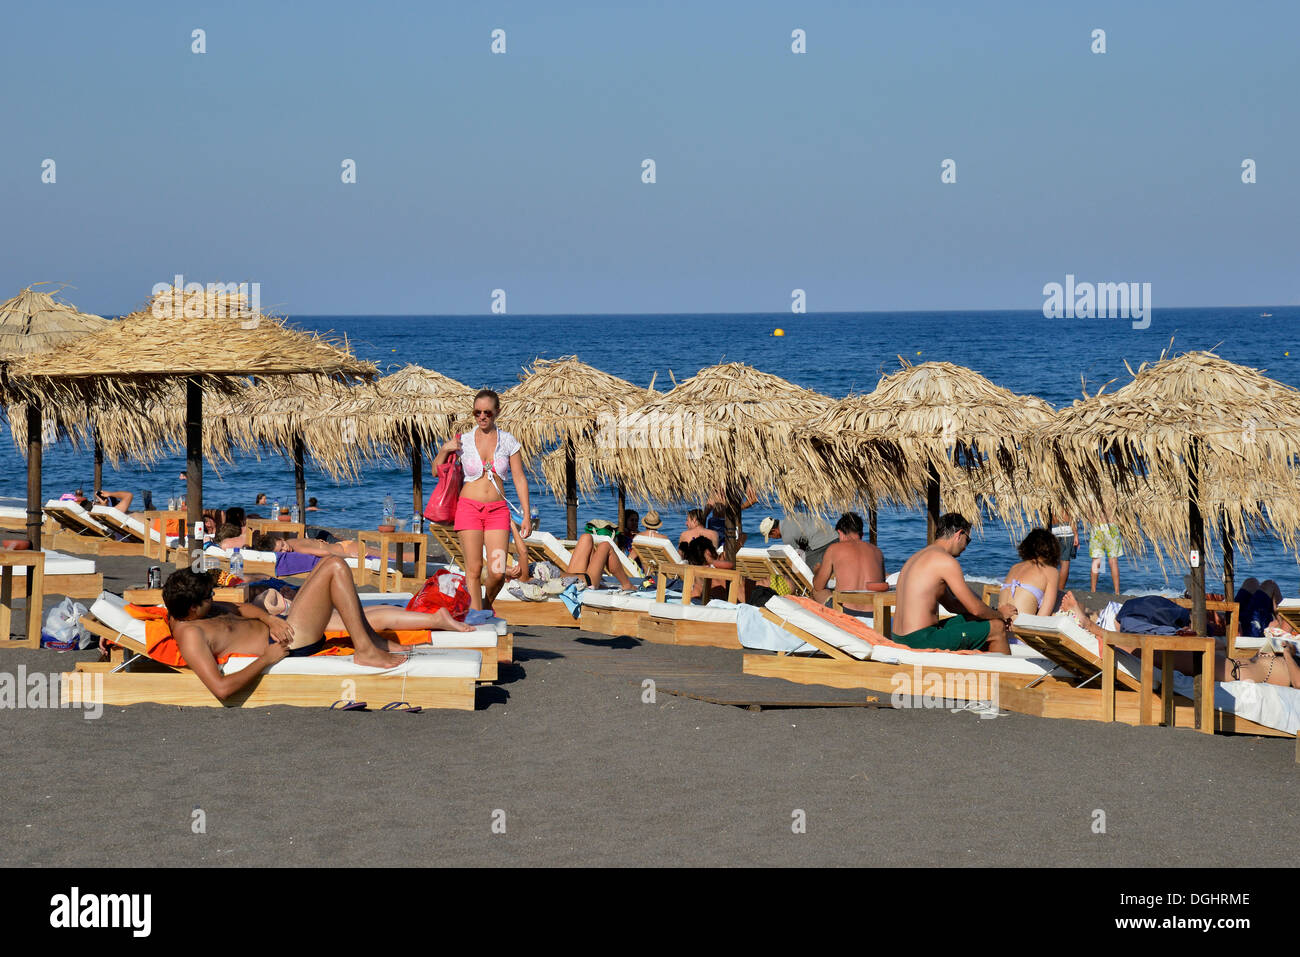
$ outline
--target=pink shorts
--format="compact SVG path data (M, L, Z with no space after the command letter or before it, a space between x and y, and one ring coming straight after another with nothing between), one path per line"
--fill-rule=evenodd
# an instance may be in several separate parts
M481 502L462 496L458 500L454 518L454 527L456 531L467 530L509 530L509 504L504 500L493 502Z

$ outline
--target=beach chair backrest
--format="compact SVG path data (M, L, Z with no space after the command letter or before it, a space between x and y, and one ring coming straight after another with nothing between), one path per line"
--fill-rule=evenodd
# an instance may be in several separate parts
M535 531L524 540L527 548L530 562L548 561L556 565L562 570L567 570L572 557L567 548L551 533L543 531Z
M672 541L668 539L638 535L633 539L633 551L648 575L654 575L659 565L680 565L685 563Z
M775 568L791 584L795 594L811 595L813 588L813 573L804 560L793 546L784 543L772 545L767 551Z
M90 513L74 502L63 500L50 500L43 508L44 514L53 519L62 527L79 534L100 538L108 537L110 529L92 517Z
M458 535L450 525L439 524L430 522L428 526L429 533L451 558L454 563L463 569L466 565L465 555Z
M1076 623L1063 615L1035 616L1020 614L1014 620L1011 627L1015 637L1047 658L1082 679L1090 679L1102 671L1099 640ZM1140 690L1139 663L1133 656L1116 648L1117 681L1128 690Z
M92 515L122 534L130 537L131 540L143 543L147 534L155 544L166 541L161 533L155 528L149 527L139 521L129 514L123 513L113 507L100 505L93 508Z
M743 547L737 550L735 561L735 567L745 579L768 585L772 574L779 574L766 548L750 547Z

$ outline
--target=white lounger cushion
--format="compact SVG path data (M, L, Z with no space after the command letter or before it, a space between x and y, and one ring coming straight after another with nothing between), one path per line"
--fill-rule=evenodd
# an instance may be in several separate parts
M64 512L73 516L82 523L105 534L109 533L109 528L92 517L91 513L87 511L74 501L54 499L47 502L43 509L53 512Z
M649 610L653 617L664 619L735 624L737 620L737 606L715 598L707 605L685 605L678 602L652 602Z
M5 506L0 506L0 518L26 520L26 509L22 508Z
M1012 631L1018 626L1037 631L1051 632L1060 635L1078 647L1099 659L1102 657L1099 639L1081 627L1071 618L1063 614L1048 616L1029 615L1022 613L1017 615L1012 624ZM1119 669L1132 678L1140 680L1140 661L1134 656L1119 649L1115 649L1116 661ZM1159 682L1157 669L1156 686Z
M92 560L69 555L49 549L42 549L45 555L44 574L48 576L53 575L69 575L94 574L96 570L95 562ZM20 577L26 574L26 566L15 566L13 570L16 577Z
M656 602L654 591L635 594L624 594L619 591L588 589L581 592L580 599L584 606L616 610L639 611L649 611Z
M961 654L939 651L919 651L908 648L872 644L841 629L786 597L774 595L765 606L780 617L796 625L861 660L869 659L888 664L914 664L963 670L990 671L1013 674L1041 675L1053 670L1055 666L1045 659L1020 655L980 654ZM816 629L804 623L816 624ZM796 617L796 612L806 617Z
M147 533L155 543L163 541L162 535L155 529L146 525L131 515L110 506L97 505L92 508L92 515L105 516L109 524L115 519L121 526L129 529L142 541ZM179 539L173 535L166 538L166 543L170 545L175 544Z
M258 551L252 549L240 548L241 559L246 562L254 561L274 564L277 556L275 552ZM205 554L228 560L233 557L233 550L227 550L215 544L210 544L205 547Z
M545 549L551 561L559 565L560 569L567 569L571 558L571 554L564 544L551 533L543 531L535 531L524 540L528 543L539 545Z

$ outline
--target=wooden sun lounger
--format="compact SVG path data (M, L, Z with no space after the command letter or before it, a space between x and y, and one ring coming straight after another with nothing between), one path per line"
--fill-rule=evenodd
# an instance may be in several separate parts
M451 525L428 522L428 533L443 549L448 555L453 563L463 570L466 566L466 558L458 536Z
M138 540L121 540L111 537L107 526L90 517L88 512L85 517L67 508L55 507L48 503L43 509L43 513L56 529L50 544L55 550L84 554L92 554L106 556L134 556L142 553L142 546Z
M779 575L789 583L793 594L801 596L811 596L813 592L813 581L790 560L788 556L766 549L739 549L735 560L736 568L746 579L768 585L773 575ZM753 554L760 550L762 554Z
M999 705L1010 710L1039 717L1066 718L1100 721L1113 720L1135 725L1152 723L1153 712L1158 708L1167 724L1177 727L1196 728L1208 734L1214 731L1292 737L1287 733L1258 724L1227 711L1213 710L1213 647L1199 637L1149 636L1114 633L1109 636L1101 657L1056 632L1036 629L1021 623L1013 624L1013 635L1074 676L1072 681L1050 676L1029 687L1003 689ZM1170 650L1186 650L1203 653L1202 672L1197 678L1195 700L1179 696L1173 692L1172 665L1163 668L1161 693L1153 692L1153 653L1144 655L1138 678L1116 668L1114 644L1152 644L1152 638Z
M498 600L493 603L492 610L495 616L507 621L512 627L542 627L579 628L579 621L572 616L564 602L557 598L551 598L545 601Z
M327 707L344 697L369 702L405 701L419 707L473 710L476 681L472 678L436 677L400 675L287 675L263 674L248 687L224 701L219 701L189 668L164 665L146 657L143 644L108 627L92 615L82 616L81 623L91 632L126 648L137 657L114 667L112 663L78 662L74 672L61 674L63 700L73 704L92 692L92 683L81 681L81 673L96 672L102 674L102 705L126 705L144 703L212 707L254 707L276 705L307 707Z
M662 565L682 565L683 561L674 544L668 539L661 539L638 535L633 540L632 549L642 567L647 575L658 577L658 568Z
M814 647L820 654L776 652L748 652L744 655L742 669L745 674L779 678L803 684L817 684L846 689L863 689L891 694L897 689L896 676L905 675L910 679L917 665L859 659L833 644L792 622L786 621L766 607L760 611L767 620ZM933 675L943 682L945 693L954 700L977 700L981 683L968 681L972 672L963 668L925 664L922 670L928 681ZM1037 680L1034 675L990 670L988 674L997 676L1000 694L1005 697L1009 688L1022 686Z
M648 612L637 620L637 638L655 643L685 645L704 645L735 649L740 647L735 621L722 622L659 618ZM716 579L729 581L727 601L734 605L741 601L744 577L737 569L716 569L699 566L672 564L663 564L658 567L656 587L656 601L666 602L666 583L668 578L680 578L683 583L681 604L688 607L703 607L691 605L691 594L696 579Z

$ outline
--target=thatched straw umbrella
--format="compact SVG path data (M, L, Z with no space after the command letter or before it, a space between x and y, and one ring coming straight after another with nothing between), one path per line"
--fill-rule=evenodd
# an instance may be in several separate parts
M296 499L301 519L306 517L305 464L308 455L316 466L336 479L357 477L362 461L374 458L373 445L360 435L354 416L349 413L350 407L374 388L368 382L350 386L340 382L309 375L277 376L246 385L234 394L218 397L204 413L205 445L232 446L256 455L265 447L283 452L293 461Z
M423 516L423 448L436 448L436 442L457 431L466 431L473 427L472 410L475 390L438 372L410 364L398 371L377 380L365 401L369 404L356 410L359 419L364 419L366 433L375 446L387 450L394 458L409 455L412 478L413 515Z
M11 360L47 352L104 328L109 322L101 317L82 313L67 304L59 303L50 295L29 287L0 306L0 367L6 367ZM7 396L12 427L16 416L21 416L27 449L27 537L33 550L41 549L41 517L42 513L41 470L43 432L42 407L38 401L11 403ZM19 433L16 429L14 438L19 441Z
M62 408L83 404L118 404L142 410L150 397L162 396L180 380L185 381L188 527L192 529L202 516L203 390L232 393L244 378L302 374L333 378L375 375L375 366L359 361L348 350L345 342L333 343L317 335L290 329L277 319L250 314L242 295L169 289L156 295L147 308L45 355L27 357L11 365L12 384L22 397Z
M1131 382L1111 394L1102 392L1075 403L1029 437L1032 470L1075 502L1124 496L1124 506L1111 517L1130 541L1143 533L1172 552L1184 546L1205 556L1205 518L1264 518L1293 548L1300 521L1300 503L1284 490L1296 490L1293 455L1300 435L1300 392L1249 368L1231 363L1209 352L1193 352L1140 367ZM1192 564L1193 627L1205 634L1204 560ZM1182 504L1174 505L1169 496L1156 494L1171 488L1185 494ZM1238 533L1228 529L1225 545ZM1173 529L1186 527L1186 538Z
M654 501L697 502L712 491L721 491L726 503L727 551L734 556L741 515L740 507L749 486L760 494L774 493L789 507L804 500L809 488L829 481L821 461L794 438L833 408L832 399L738 362L708 367L629 414L609 452L605 474L616 476L638 497Z
M562 444L566 457L565 483L568 538L577 537L577 453L584 442L592 442L602 427L621 420L646 401L648 391L579 361L574 355L554 360L536 359L520 378L520 382L502 395L502 420L499 424L518 439L527 457L538 455L549 443ZM620 507L619 526L623 522Z
M976 371L941 361L912 365L900 357L902 369L884 377L870 394L845 397L818 430L838 468L855 480L860 469L864 444L878 446L883 436L896 447L905 473L900 476L926 497L927 542L933 542L940 507L940 492L945 483L962 483L964 471L995 467L1011 478L1017 473L1019 441L1034 426L1053 415L1052 407L1038 397L1019 395L996 385Z

